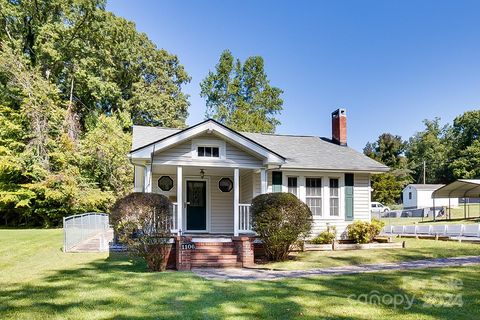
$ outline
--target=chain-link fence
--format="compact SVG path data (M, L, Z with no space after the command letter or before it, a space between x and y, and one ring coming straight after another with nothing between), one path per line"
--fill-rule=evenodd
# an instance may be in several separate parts
M68 252L74 250L76 246L78 246L89 241L90 249L96 251L96 247L98 246L98 251L108 251L108 239L105 235L109 228L109 215L105 213L84 213L86 214L75 215L63 218L64 242L64 247L63 245L64 252ZM93 238L98 237L98 240Z

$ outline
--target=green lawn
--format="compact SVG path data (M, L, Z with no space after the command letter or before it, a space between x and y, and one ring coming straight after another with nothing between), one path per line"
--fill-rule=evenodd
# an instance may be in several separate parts
M386 225L411 225L416 223L421 224L440 224L438 225L447 224L461 224L476 223L480 223L480 204L468 204L467 207L467 219L465 219L464 210L464 206L460 204L458 208L452 208L451 216L451 220L446 220L447 217L444 217L437 218L435 222L432 219L432 217L422 218L418 218L414 217L410 218L380 218ZM447 215L448 217L448 209L447 211Z
M154 273L146 272L144 264L122 255L90 254L65 254L61 252L62 235L60 230L0 230L0 319L210 319L250 319L254 318L289 319L295 318L308 319L475 319L480 317L480 266L382 273L274 281L241 282L206 281L188 272L176 272ZM366 293L387 298L379 305L359 301L358 296ZM393 306L392 297L398 302L405 297L413 300L412 306L405 302Z
M480 255L480 244L470 243L461 243L452 241L419 240L411 238L397 239L395 241L406 241L406 248L394 249L370 250L332 251L313 251L293 253L290 261L264 264L258 267L287 270L321 268L348 265L370 264L381 263L395 262L433 258L439 258L459 256Z

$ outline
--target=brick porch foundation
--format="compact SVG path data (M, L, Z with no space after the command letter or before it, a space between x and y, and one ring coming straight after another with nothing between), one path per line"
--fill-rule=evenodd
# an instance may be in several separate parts
M237 251L237 261L241 263L243 267L252 266L254 263L254 247L253 242L254 238L246 236L240 236L236 237L233 237L232 240L235 244Z
M254 264L254 246L253 242L255 238L247 236L231 237L232 241L225 242L219 241L194 241L195 249L190 249L182 248L182 244L192 243L192 236L174 236L175 243L174 247L175 259L175 268L178 270L189 270L193 267L246 267Z

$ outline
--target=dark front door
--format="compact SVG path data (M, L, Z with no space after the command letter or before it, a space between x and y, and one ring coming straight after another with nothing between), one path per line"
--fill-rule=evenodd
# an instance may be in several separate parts
M199 231L208 229L206 227L206 181L187 181L187 215L186 219L187 225L187 230L192 231L198 230Z

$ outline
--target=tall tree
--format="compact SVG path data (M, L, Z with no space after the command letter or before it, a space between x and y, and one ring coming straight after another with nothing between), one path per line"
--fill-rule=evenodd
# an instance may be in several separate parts
M130 124L183 127L188 113L188 96L182 92L182 86L191 80L176 56L156 47L146 35L137 31L134 24L105 10L105 0L28 0L22 1L0 0L0 217L6 223L26 223L49 226L57 225L65 215L93 210L105 212L115 199L130 190L132 168L126 157L130 144Z
M221 54L219 62L215 68L215 72L209 72L207 76L200 84L202 97L206 98L207 111L206 116L214 119L236 130L254 132L261 132L272 133L280 123L276 117L283 109L282 90L271 86L264 69L264 59L259 56L248 57L243 65L239 59L235 59L230 51L226 50Z
M441 127L440 118L436 118L433 120L423 120L425 130L415 133L409 140L406 150L406 157L408 158L409 166L412 170L412 175L413 181L419 183L423 182L424 160L425 162L425 173L426 183L446 183L449 179L447 169L448 156L450 145L447 141L447 134L450 128L446 125Z
M372 181L372 186L373 190L372 195L373 200L389 204L392 204L399 201L402 188L411 181L410 175L410 171L407 166L407 160L404 155L406 144L400 136L387 133L382 133L374 143L368 142L363 150L364 154L390 167L390 172L373 176Z
M4 44L23 52L33 67L38 67L45 79L56 85L60 92L60 98L68 102L73 94L74 109L82 123L87 113L99 111L107 114L118 110L129 111L135 124L183 127L188 113L188 96L180 90L190 79L176 56L156 47L145 34L137 32L135 24L105 11L105 0L36 0L16 1L0 0L1 18L0 41Z
M451 172L452 178L480 178L480 110L475 110L473 111L468 111L459 116L454 119L452 128L450 134L450 139L452 147L450 151L449 160L449 169Z
M399 135L393 135L389 133L383 133L378 137L377 141L372 144L368 142L364 150L364 154L376 159L384 164L393 168L398 168L404 160L403 154L405 150L406 144Z
M105 210L113 198L110 192L96 188L80 174L78 167L78 157L75 153L75 148L67 134L62 130L62 122L66 113L64 108L60 107L58 93L54 86L42 77L38 67L34 67L20 55L7 48L0 53L0 76L3 80L4 98L1 105L0 122L2 126L0 133L0 214L6 222L27 223L48 226L57 225L62 216L86 210Z

